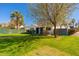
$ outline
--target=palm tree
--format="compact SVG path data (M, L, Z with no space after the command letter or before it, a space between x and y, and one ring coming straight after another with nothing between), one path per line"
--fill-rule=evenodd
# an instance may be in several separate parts
M17 29L19 29L19 27L22 23L23 25L23 17L20 12L16 11L14 11L11 15L11 21L14 21L14 23Z

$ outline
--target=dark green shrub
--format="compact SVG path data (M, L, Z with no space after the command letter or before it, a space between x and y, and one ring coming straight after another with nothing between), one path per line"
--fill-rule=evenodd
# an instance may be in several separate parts
M69 29L68 32L69 35L71 35L75 33L76 31L76 29Z

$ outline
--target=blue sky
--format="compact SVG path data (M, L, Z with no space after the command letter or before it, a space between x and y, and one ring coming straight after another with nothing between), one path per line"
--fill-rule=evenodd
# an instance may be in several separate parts
M79 22L79 4L76 4L75 9L73 10L71 15L70 16L71 20L73 18L77 21L75 22Z
M1 4L0 2L0 23L6 23L10 21L10 15L12 12L17 10L18 11L24 16L24 22L26 25L30 25L34 22L32 20L31 22L31 17L29 16L30 14L29 13L29 9L28 4L21 4L23 3L19 4L15 3L14 4L10 3L5 4L7 3L2 4L4 3Z
M33 20L30 16L29 8L29 4L19 3L13 3L15 4L9 3L3 3L5 4L1 3L3 4L0 3L0 23L6 23L10 21L10 16L11 12L16 11L16 10L20 12L21 12L21 13L24 17L24 22L26 25L30 25L33 24ZM79 20L79 9L77 9L73 11L72 15L70 15L71 18L75 18L78 22ZM79 5L76 6L79 7Z

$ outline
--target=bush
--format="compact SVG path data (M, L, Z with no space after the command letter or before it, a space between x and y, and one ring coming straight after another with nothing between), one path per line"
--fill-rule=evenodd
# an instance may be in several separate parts
M68 32L69 35L74 34L76 31L76 29L69 29Z

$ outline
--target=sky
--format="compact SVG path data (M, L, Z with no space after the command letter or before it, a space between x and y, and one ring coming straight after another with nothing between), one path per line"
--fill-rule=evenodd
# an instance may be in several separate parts
M33 20L33 19L30 15L29 4L23 3L3 3L1 4L0 2L0 23L6 23L10 22L11 19L10 16L13 11L19 11L24 17L24 21L25 25L30 26L34 23ZM73 18L77 21L79 21L79 9L75 9L70 16L70 18ZM79 4L76 6L79 7Z
M19 11L24 17L24 21L25 25L31 25L33 22L30 16L29 12L29 8L28 4L20 3L3 3L1 4L0 2L0 23L6 23L10 22L11 18L10 17L11 13L15 11Z

